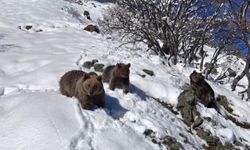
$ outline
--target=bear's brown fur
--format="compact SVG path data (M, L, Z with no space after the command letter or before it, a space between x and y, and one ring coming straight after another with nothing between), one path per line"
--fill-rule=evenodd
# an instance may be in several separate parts
M90 32L92 32L100 33L100 31L98 27L94 25L90 24L91 25L88 25L83 29Z
M95 105L99 107L104 107L105 102L104 101L105 93L102 82L101 83L102 77L103 76L98 76L97 74L92 72L90 73L86 73L82 71L78 70L73 70L64 74L61 78L59 83L60 85L60 92L64 95L70 97L76 97L79 101L83 109L93 110L94 106Z
M103 74L103 82L107 82L109 83L109 87L112 91L113 90L117 87L122 87L124 93L128 93L128 89L130 81L129 82L129 77L130 69L129 71L130 65L130 63L127 64L119 63L118 64L109 66L104 69Z
M203 77L202 73L197 73L196 71L192 71L194 72L190 74L190 80L193 91L194 89L195 94L197 97L201 102L203 104L208 108L215 107L215 95L213 90L209 84L204 80L204 75Z

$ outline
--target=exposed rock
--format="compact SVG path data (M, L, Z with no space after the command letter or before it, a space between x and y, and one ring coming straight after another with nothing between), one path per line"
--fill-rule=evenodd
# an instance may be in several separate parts
M237 75L236 71L232 70L234 69L228 68L227 73L228 71L228 76L231 77L235 77Z
M156 134L153 130L149 129L146 129L143 134L147 137L149 137L154 144L157 144L163 146L163 145L169 147L170 149L171 150L178 150L183 149L183 145L182 147L181 143L177 142L177 141L174 137L166 136L163 138L158 138L155 136ZM184 134L183 136L185 137Z
M209 150L241 150L237 148L232 144L228 143L227 143L223 145L222 144L215 146L210 146L206 149Z
M217 99L216 99L218 103L224 107L230 114L231 112L232 114L233 110L229 105L228 102L227 97L222 95L218 95Z
M203 119L199 117L197 118L196 118L193 124L193 128L195 128L199 126L203 123Z
M20 25L19 24L18 29L22 30L26 31L24 30L29 30L33 28L33 26L31 25L26 25L22 26ZM42 32L44 30L40 29L35 29L35 32Z
M212 64L207 62L204 64L204 67L208 69L208 68L215 67L216 69L217 65L216 64Z
M218 137L214 136L210 136L212 135L205 137L205 139L210 146L218 146L220 143L220 139Z
M38 30L35 30L35 32L42 32L44 30L40 29L36 29Z
M209 131L205 131L201 128L198 128L196 129L197 133L198 136L206 141L208 145L208 147L206 147L206 150L238 150L233 144L229 143L225 143L224 145L221 143L219 138L215 136L212 135Z
M222 95L218 95L217 100L219 103L220 104L223 106L227 106L228 105L227 98L226 96Z
M4 95L5 91L4 87L0 87L0 96Z
M90 24L91 25L88 25L83 29L90 32L93 32L100 33L99 28L97 26Z
M237 146L243 147L244 146L241 142L237 140L237 142L236 140L234 144Z
M211 71L211 74L217 75L218 74L218 70L215 68L214 67Z
M217 122L213 120L209 117L204 117L204 119L211 123L212 123L213 126L216 126L217 124Z
M155 100L165 108L171 111L173 114L178 115L179 114L175 109L174 111L174 107L170 104L168 104L161 100L157 98L151 97L152 98Z
M188 139L184 134L180 133L179 134L180 136L184 138L184 143L189 143Z
M143 74L137 74L143 78L145 78L147 76Z
M218 74L218 71L216 67L218 66L208 63L206 63L204 64L205 70L210 70L208 69L212 68L211 73L212 74L216 74L214 75Z
M104 68L103 70L104 64L94 64L94 70L99 72L103 72Z
M152 139L152 142L155 144L160 144L156 139Z
M204 66L206 69L211 67L211 64L207 62L204 64Z
M246 122L241 122L237 120L237 119L232 116L229 115L227 116L229 120L230 120L238 126L240 126L242 128L246 129L250 129L250 123Z
M154 76L155 75L153 71L147 69L143 69L143 73L144 72L149 75L152 76Z
M91 60L93 61L86 61L83 63L83 67L90 69L90 68L94 66L94 64L98 62L98 60L96 59Z
M153 132L154 131L150 129L146 129L143 134L146 136L150 136Z
M106 39L112 39L112 37L111 36L107 36Z
M224 145L220 145L216 148L219 150L238 150L240 149L236 148L235 147L233 144L229 143L225 143Z
M96 5L93 3L90 4L94 5L92 6L96 8Z
M178 97L178 101L177 108L185 107L186 105L190 105L194 106L196 104L197 96L196 98L195 93L192 88L193 87L188 86L190 87L188 87L181 93L180 94Z
M74 2L80 5L83 5L83 2L80 0L77 0Z
M189 126L191 126L194 122L196 117L199 116L199 113L197 112L195 107L196 103L196 99L197 99L194 92L191 87L189 87L183 91L178 97L178 100L177 109L180 111L183 118L184 123L185 123Z
M164 139L163 144L168 146L170 149L171 150L178 150L183 149L183 146L178 142L177 141L175 138L168 136L167 135Z
M218 137L211 135L210 132L204 131L203 129L199 128L195 131L197 131L197 135L206 141L209 146L209 147L213 146L217 146L222 144L221 143Z
M97 59L93 59L92 62L94 64L98 62L98 60Z
M85 15L87 19L91 20L90 15L90 13L89 12L85 10L84 13L84 17Z
M180 111L183 118L184 122L185 123L189 126L191 126L193 124L194 120L194 118L193 114L194 108L190 105L186 105L188 106L183 107Z
M30 30L32 27L32 25L26 25L25 28L26 30Z
M203 118L209 122L211 122L213 120L209 117L205 117Z
M210 132L206 132L201 129L203 128L197 128L196 131L198 136L202 138L203 139L204 139L211 134L208 133Z
M90 69L93 65L94 64L90 61L86 61L85 63L84 61L83 67Z

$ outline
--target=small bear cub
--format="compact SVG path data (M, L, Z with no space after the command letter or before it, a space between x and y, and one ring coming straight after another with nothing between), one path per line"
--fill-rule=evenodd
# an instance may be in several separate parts
M105 68L103 72L103 79L102 77L103 82L107 82L109 83L109 87L112 91L113 90L116 88L123 88L123 91L125 94L129 92L128 89L130 81L129 80L129 76L130 72L129 67L130 69L130 63L126 64L120 63L115 64L117 65L112 65Z
M83 109L91 110L94 109L95 105L98 107L104 107L105 103L104 96L105 98L105 93L102 82L102 76L98 76L96 73L92 72L88 73L78 70L73 70L64 74L61 78L59 82L60 86L60 90L61 94L62 94L69 97L76 97L79 101Z

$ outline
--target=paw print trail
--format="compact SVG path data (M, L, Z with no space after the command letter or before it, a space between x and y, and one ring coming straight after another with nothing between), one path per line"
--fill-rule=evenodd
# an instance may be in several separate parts
M86 110L82 110L82 109L79 103L76 103L75 106L76 113L76 117L77 117L80 123L80 129L76 135L72 138L69 146L70 150L78 150L82 149L87 150L94 150L92 144L92 136L94 131L92 122L90 116L84 112Z

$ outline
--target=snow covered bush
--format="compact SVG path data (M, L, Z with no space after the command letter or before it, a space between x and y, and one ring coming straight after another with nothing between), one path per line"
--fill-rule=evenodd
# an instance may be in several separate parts
M201 58L206 56L203 47L210 42L211 35L210 31L213 26L218 15L222 9L222 5L214 5L212 1L186 0L135 0L131 1L123 0L119 0L116 5L108 10L109 14L104 16L104 20L101 21L102 26L106 32L111 33L109 32L115 31L121 33L122 40L131 43L142 42L146 44L150 50L154 51L156 54L167 57L168 59L172 59L175 65L178 61L178 56L182 56L185 63L191 64L197 57ZM208 12L213 6L214 11ZM218 23L218 19L216 23Z

